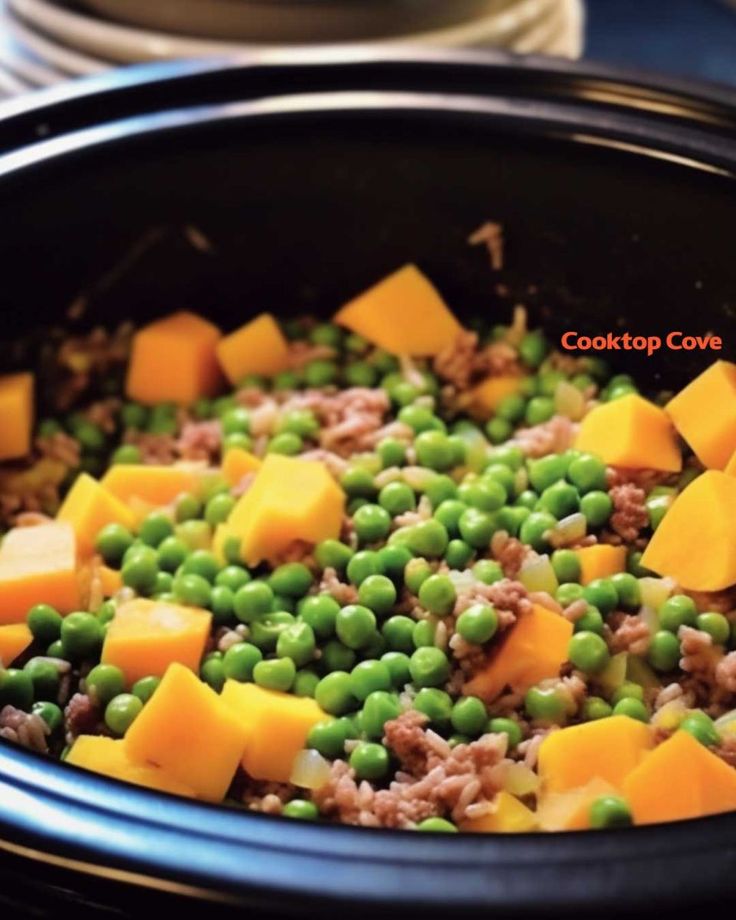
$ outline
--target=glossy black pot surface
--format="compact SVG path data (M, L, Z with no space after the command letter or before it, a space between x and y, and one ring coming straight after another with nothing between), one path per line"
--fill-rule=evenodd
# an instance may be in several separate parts
M547 62L407 53L385 58L353 53L349 59L212 63L150 67L0 106L0 296L4 367L29 361L18 338L37 343L81 296L88 308L80 324L146 317L183 307L202 311L233 327L255 311L331 313L343 301L404 261L415 261L434 279L456 312L506 318L514 302L525 302L553 332L627 330L643 334L716 332L724 338L722 357L734 357L736 266L733 252L736 97L729 92ZM0 903L48 910L151 912L195 899L203 913L248 908L253 915L335 916L360 907L426 917L466 908L497 916L616 915L736 903L736 816L616 832L450 838L308 825L179 801L86 774L0 743ZM662 351L650 358L624 352L609 357L655 386L676 386L715 355ZM494 276L486 255L465 243L470 232L487 219L504 223L507 241L506 269Z

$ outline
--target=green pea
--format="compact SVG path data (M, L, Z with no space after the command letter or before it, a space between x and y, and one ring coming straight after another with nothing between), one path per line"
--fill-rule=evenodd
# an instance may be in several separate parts
M99 664L92 669L84 680L88 693L94 701L100 705L105 706L115 697L123 693L125 688L125 676L120 668L109 664Z
M555 406L554 401L551 397L545 396L536 396L531 398L527 404L525 412L525 420L528 425L533 426L539 425L551 419L555 413Z
M417 558L408 562L405 568L405 582L408 590L417 595L422 585L432 574L432 569L425 559Z
M449 469L455 465L455 458L452 445L445 433L438 430L426 430L417 435L414 444L419 465L441 472Z
M472 574L476 579L484 584L489 585L501 580L504 578L504 573L499 563L494 560L480 560L472 567Z
M584 590L583 586L577 583L563 583L559 585L554 597L563 608L567 607L575 601L583 598L583 594Z
M303 622L297 622L282 631L278 637L276 648L277 655L281 658L290 658L297 667L302 667L314 658L316 643L314 632L308 624Z
M682 625L695 626L697 617L697 609L693 600L685 595L674 595L666 600L659 608L658 613L660 628L676 634Z
M645 723L649 723L649 713L646 706L642 701L632 697L624 697L613 707L613 715L624 715L628 717Z
M495 610L490 604L476 603L467 608L458 618L456 625L457 632L468 642L472 644L480 645L490 640L495 634L498 628L498 617Z
M582 716L585 721L594 721L600 719L609 717L612 713L612 707L602 698L593 696L586 699L583 704Z
M308 698L313 698L320 678L316 672L310 668L304 668L297 671L291 692L297 697Z
M106 442L105 434L99 426L88 420L83 420L74 425L73 430L73 435L85 451L96 453L104 449Z
M9 705L24 711L30 711L34 698L34 687L31 675L23 670L11 668L0 671L0 708Z
M576 633L585 631L595 633L602 637L604 630L604 620L600 611L592 605L588 605L586 612L575 622L574 629Z
M391 674L387 666L380 661L372 660L367 660L355 665L350 675L350 687L352 695L359 701L364 701L372 692L380 690L389 691L392 685Z
M74 612L65 617L61 625L60 635L64 656L76 661L93 658L97 656L101 647L103 638L103 626L94 615L84 612Z
M313 576L307 567L302 562L285 563L275 569L268 580L269 585L274 593L296 598L302 597L307 593L313 582Z
M251 581L251 577L248 571L243 567L239 565L230 565L219 571L215 579L215 586L229 588L234 594L244 585Z
M565 722L567 711L567 702L562 693L556 687L546 688L535 686L527 691L524 701L525 711L529 717L540 722L561 724Z
M282 814L284 817L298 820L311 821L315 821L319 818L319 813L316 805L310 801L299 799L295 799L283 805Z
M222 444L222 455L235 448L246 451L251 451L253 446L252 439L247 435L243 433L233 433L223 437Z
M421 620L415 623L412 635L413 643L415 648L431 647L435 645L436 625L430 620Z
M324 757L330 759L336 759L344 756L344 746L351 734L347 719L332 719L316 723L309 731L306 746L318 751Z
M175 517L177 522L181 523L192 520L195 520L201 517L203 508L202 503L198 497L190 493L185 493L177 499L175 507Z
M716 612L706 612L697 616L696 623L696 627L700 630L709 634L715 643L721 645L726 645L728 641L730 633L730 624L727 618L723 614Z
M159 573L156 554L151 556L138 552L123 564L121 573L124 584L142 595L149 595L155 591L157 577Z
M374 483L374 477L369 471L358 466L353 466L348 468L342 476L340 483L343 489L350 498L361 497L370 499L375 495L376 491Z
M494 448L488 455L489 464L501 464L513 471L519 470L522 466L524 462L524 455L522 450L518 447L514 445L506 445Z
M308 387L321 388L328 386L336 382L339 375L337 364L333 361L321 359L317 359L308 363L304 368L304 376L305 382Z
M383 735L385 723L397 719L401 712L401 708L396 695L385 690L375 690L366 697L361 714L361 726L365 734L371 739L380 739Z
M408 534L407 543L410 550L417 555L427 558L439 558L443 556L449 541L447 530L440 522L434 519L430 519L411 527Z
M132 687L132 693L144 704L153 696L160 683L160 678L156 676L147 676L136 681Z
M582 494L594 491L601 491L605 492L607 488L605 464L597 457L591 454L583 454L571 461L567 470L567 476L570 482L578 488Z
M417 436L423 432L433 430L443 431L445 426L428 407L419 405L406 405L398 412L398 420L412 428Z
M349 671L354 665L357 657L355 651L349 648L336 640L332 640L323 645L321 662L327 672L340 671Z
M679 728L689 734L705 746L715 747L720 743L721 739L713 721L706 713L701 710L696 710L687 715L680 724Z
M384 469L396 466L403 466L406 461L406 446L401 442L393 438L384 438L378 444L376 449Z
M641 604L641 594L638 580L631 574L627 572L622 572L611 575L610 580L616 591L619 605L628 609L638 609Z
M497 416L509 422L514 423L520 422L525 413L526 403L526 399L520 394L511 394L500 401L496 409Z
M613 510L613 504L609 495L605 492L598 490L594 490L586 493L580 500L580 510L585 517L589 527L594 528L602 527L609 519Z
M397 651L389 651L382 655L380 660L388 669L390 676L392 686L398 688L403 688L411 679L409 656L403 652Z
M274 659L263 660L255 664L253 670L253 680L258 686L277 691L286 692L290 690L294 682L296 674L296 667L293 660L288 656Z
M235 616L243 623L250 623L272 611L274 596L272 589L265 581L251 581L240 587L235 593L233 603Z
M590 806L589 819L591 828L602 829L628 827L633 824L633 819L627 802L622 797L615 795L603 795L594 800Z
M360 742L351 753L349 762L351 767L355 772L357 780L379 780L387 774L389 769L389 754L383 745L372 742Z
M140 527L139 536L142 541L147 545L155 548L159 546L165 538L173 536L174 526L170 518L164 512L153 512L145 518Z
M183 574L176 577L174 581L174 594L179 603L200 607L209 607L211 603L212 589L210 582L203 577L195 574Z
M574 550L566 549L558 549L552 553L551 562L554 572L560 584L579 582L581 575L581 568L578 555Z
M618 603L618 595L616 589L610 579L606 578L600 578L592 581L584 587L583 596L588 603L598 608L604 617L614 611Z
M30 608L27 618L27 624L35 640L45 646L59 638L62 624L62 617L54 608L47 604L37 604Z
M351 682L350 675L344 671L333 671L321 679L315 691L315 700L322 710L332 715L342 715L354 708L356 701L351 691Z
M353 524L359 540L364 543L372 543L387 537L391 527L391 517L387 510L380 505L367 503L358 508L353 517Z
M315 558L318 564L323 570L329 567L333 568L339 572L344 571L349 562L353 556L353 550L345 544L337 540L325 540L318 544L315 549Z
M413 683L418 687L437 687L445 683L449 676L449 663L445 654L442 650L432 647L423 647L415 650L410 659L410 671Z
M519 354L524 364L533 369L538 367L544 359L547 353L548 347L546 339L544 335L541 331L533 331L526 334L521 341L519 345Z
M503 485L494 479L486 478L481 478L464 482L458 489L458 498L468 506L486 512L498 511L507 501L507 492Z
M491 733L502 733L507 735L509 749L516 747L521 741L523 736L522 731L517 722L512 719L504 717L495 717L488 722L487 731Z
M475 549L480 550L486 550L497 528L494 516L490 513L474 508L467 508L461 516L458 522L458 527L460 535L465 542Z
M316 636L323 638L328 638L334 635L336 618L340 608L338 603L329 594L323 594L305 597L300 601L298 609L299 617L312 628Z
M614 692L611 697L611 702L615 705L623 699L631 698L644 702L644 690L642 686L633 681L625 680Z
M352 604L341 608L336 617L336 633L341 642L348 647L355 650L363 648L371 641L376 630L376 618L374 613L364 605Z
M173 573L183 564L189 553L189 549L183 541L175 536L169 536L162 541L158 547L158 565L160 569L166 572Z
M24 666L23 671L29 675L33 683L34 697L38 700L54 699L58 693L60 679L58 669L53 663L41 658L31 658Z
M367 387L374 387L378 378L377 370L367 362L361 361L348 363L344 369L344 378L345 382L348 386Z
M638 578L654 576L656 574L641 565L642 552L638 550L630 550L627 554L627 571Z
M417 824L416 831L436 833L454 833L458 832L458 828L454 824L447 820L439 817L431 817L423 820Z
M680 644L675 634L665 630L659 630L651 639L647 657L649 662L656 671L667 672L674 670L680 658Z
M386 575L399 586L404 580L404 572L408 563L412 560L412 555L408 548L398 543L391 545L386 545L377 551L377 560L382 571Z
M429 483L426 487L424 493L429 501L433 509L437 509L443 502L456 498L458 494L458 487L452 478L443 474L437 474Z
M534 490L524 489L517 497L515 501L515 507L519 507L524 508L529 511L532 511L536 509L539 499L539 495Z
M40 701L33 704L31 711L34 714L39 716L47 725L51 734L56 735L59 733L63 725L64 717L61 708L52 702L44 701Z
M148 420L149 412L147 408L137 403L129 402L123 405L120 412L121 422L124 428L130 428L140 430L145 429Z
M313 439L319 430L319 424L313 412L309 409L295 409L285 412L280 418L277 431L281 433L289 432L298 435L303 438Z
M433 514L434 518L444 526L448 534L456 537L459 533L459 522L462 515L468 507L464 502L457 499L448 499L439 504Z
M416 506L416 500L413 490L405 483L399 481L395 481L384 486L379 493L378 500L380 506L392 517L414 510Z
M421 605L431 613L440 616L445 616L452 612L457 596L453 581L446 575L435 574L431 576L424 581L419 590L419 600Z
M45 653L50 657L63 659L65 656L64 650L60 639L50 643Z
M483 733L488 717L484 703L476 697L468 696L456 701L453 707L451 717L451 724L456 731L471 737L476 737Z
M392 581L384 575L370 575L360 585L358 592L359 603L373 611L376 615L382 616L390 612L397 599L396 589Z
M189 575L196 575L206 580L210 583L214 583L216 576L220 569L220 565L217 559L211 551L203 549L196 549L187 556L182 566L182 573Z
M463 541L459 539L452 539L448 544L445 554L445 560L450 568L457 570L464 570L473 558L474 552L473 548Z
M226 679L222 657L213 655L206 658L201 665L200 670L200 678L217 693L220 693L223 688Z
M394 651L407 653L411 653L414 649L413 636L413 632L415 625L415 621L408 617L403 615L395 615L386 620L383 624L382 629L382 634L389 648Z
M143 704L139 698L133 694L123 693L116 696L107 704L104 715L105 724L112 733L119 737L124 736L143 708Z
M592 674L600 671L610 662L610 653L604 638L592 631L581 631L575 633L570 640L568 647L568 655L571 662L575 667L587 674Z
M426 715L434 727L442 731L446 730L450 725L453 708L452 698L445 691L432 687L423 687L415 696L413 702L414 709Z
M295 622L295 618L291 613L284 611L274 611L250 624L250 640L263 651L268 652L274 651L281 633Z
M126 552L133 544L133 537L129 530L120 524L112 523L102 528L97 536L95 545L107 566L119 567Z
M205 520L213 527L226 521L235 505L235 498L226 494L219 494L214 496L208 501L205 511Z
M360 586L364 580L373 575L379 574L383 574L380 560L376 552L369 550L363 550L356 553L350 560L347 565L346 573L349 581L356 586Z
M540 553L544 552L550 548L548 535L555 528L557 521L550 513L543 511L531 513L527 519L522 523L519 533L520 540Z
M558 520L577 512L580 506L580 498L575 487L563 481L559 481L545 488L539 499L540 509L549 513Z

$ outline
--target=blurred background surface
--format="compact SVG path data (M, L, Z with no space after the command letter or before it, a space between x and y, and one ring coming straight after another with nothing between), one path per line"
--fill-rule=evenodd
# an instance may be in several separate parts
M682 75L691 75L736 85L736 0L0 0L0 95L11 95L135 62L215 54L252 53L260 49L339 41L394 45L402 43L440 47L499 47L521 54L547 54L572 59L582 57Z

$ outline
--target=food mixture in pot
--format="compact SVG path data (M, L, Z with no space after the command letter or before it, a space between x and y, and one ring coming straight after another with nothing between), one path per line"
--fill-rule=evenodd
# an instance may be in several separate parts
M205 317L180 311L140 328L51 338L36 369L0 378L0 660L0 736L77 767L169 793L302 820L425 831L500 833L615 827L680 819L736 809L736 529L736 365L719 360L677 394L656 392L594 357L561 354L519 306L510 325L461 325L426 276L409 264L344 306L328 323L309 317L281 322L266 313L224 333Z

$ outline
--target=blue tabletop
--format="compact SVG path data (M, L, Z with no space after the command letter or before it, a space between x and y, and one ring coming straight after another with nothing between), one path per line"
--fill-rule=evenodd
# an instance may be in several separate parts
M628 64L669 73L697 76L710 80L736 84L736 1L731 8L725 0L587 0L588 25L587 29L586 58L613 63Z

